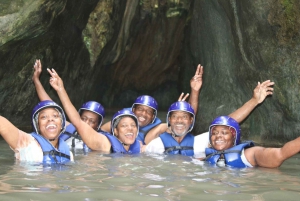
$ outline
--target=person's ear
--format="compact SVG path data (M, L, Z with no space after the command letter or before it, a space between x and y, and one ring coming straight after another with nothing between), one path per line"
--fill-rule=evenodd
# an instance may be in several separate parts
M118 132L117 128L114 128L114 134L117 138L118 136Z

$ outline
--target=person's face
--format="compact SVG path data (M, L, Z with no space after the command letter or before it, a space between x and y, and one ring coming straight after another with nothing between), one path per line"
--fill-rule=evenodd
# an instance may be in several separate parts
M81 114L81 120L88 124L90 126L95 130L99 129L98 128L100 118L99 115L93 112L87 110L83 110L83 112Z
M171 127L172 132L178 136L182 136L186 135L190 127L193 122L193 118L190 113L181 111L173 111L175 112L171 112L168 118L169 118L169 123Z
M154 109L151 108L147 106L141 105L136 105L133 109L133 113L137 116L138 122L140 127L143 127L151 123L153 120L155 116L154 113Z
M116 128L114 128L114 133L117 138L122 142L125 144L129 145L133 144L136 138L137 134L137 126L134 120L130 117L123 117L118 124Z
M46 138L47 139L56 139L60 133L62 129L62 119L61 115L56 109L52 108L47 108L40 111L38 118L38 125L40 134Z
M233 135L229 129L229 127L227 126L217 125L219 126L214 126L211 131L211 144L214 149L219 150L219 151L228 149L232 147L233 147L235 139L234 135Z

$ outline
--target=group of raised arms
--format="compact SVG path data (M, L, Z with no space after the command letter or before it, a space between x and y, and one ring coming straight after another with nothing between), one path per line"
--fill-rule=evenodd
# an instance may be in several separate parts
M0 115L0 133L4 139L15 153L16 160L49 164L63 164L74 161L72 149L82 149L86 152L94 150L106 153L139 154L143 152L161 154L179 154L189 156L219 166L226 166L240 168L259 166L273 168L278 167L286 160L300 151L300 137L288 142L281 148L267 148L254 145L252 141L240 142L241 132L239 125L256 107L264 101L266 97L273 94L273 87L274 83L269 80L257 84L253 92L252 98L238 109L227 116L220 116L213 120L206 133L196 135L192 133L196 118L200 90L202 86L203 67L199 64L194 75L190 81L191 93L185 95L181 94L177 101L170 105L166 117L166 124L157 117L158 103L154 98L148 95L142 95L136 98L131 107L122 109L114 114L111 121L102 125L105 114L104 106L95 101L84 102L78 111L73 105L66 91L62 80L54 69L46 69L50 75L50 84L57 93L64 109L54 102L49 96L42 85L39 78L42 71L42 66L40 60L36 60L32 79L40 101L34 108L31 116L33 132L29 133L20 130L4 117ZM185 101L189 95L189 102ZM70 121L66 121L66 114Z

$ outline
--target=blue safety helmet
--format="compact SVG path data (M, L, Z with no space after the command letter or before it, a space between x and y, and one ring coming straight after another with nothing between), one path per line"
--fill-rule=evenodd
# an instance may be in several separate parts
M99 126L98 124L97 129L98 131L103 121L103 119L105 116L105 111L103 106L99 103L95 101L89 101L85 103L84 103L78 111L81 116L82 110L87 110L95 113L99 115L100 117Z
M239 124L236 120L228 116L220 116L213 120L209 128L209 139L211 142L211 130L213 126L221 125L226 126L233 127L231 128L235 129L236 135L235 140L235 144L233 145L238 145L240 142L240 138L241 132Z
M168 128L170 125L169 121L169 117L170 113L176 111L180 111L187 112L191 114L193 118L193 121L191 125L190 126L189 130L186 132L190 132L193 128L195 121L195 115L194 110L190 104L185 101L178 101L174 103L169 107L166 120L167 120L167 124Z
M132 106L132 111L136 104L140 105L144 105L149 107L153 109L154 111L154 117L152 122L150 123L153 123L154 122L157 115L158 104L156 100L152 97L148 95L141 95L143 96L139 96L135 101Z
M113 115L111 122L111 132L114 136L115 135L114 132L114 124L116 120L120 117L124 116L128 116L132 118L135 122L137 126L137 131L139 130L139 126L137 117L135 115L131 110L127 109L123 109L119 111ZM137 132L137 134L136 137L138 134Z
M65 114L62 108L57 104L54 101L50 100L44 100L46 101L42 101L37 104L32 111L32 125L36 133L39 133L39 131L37 123L35 119L36 115L41 111L44 109L49 108L53 108L57 109L60 113L62 118L62 130L60 134L64 132L66 127L66 119Z

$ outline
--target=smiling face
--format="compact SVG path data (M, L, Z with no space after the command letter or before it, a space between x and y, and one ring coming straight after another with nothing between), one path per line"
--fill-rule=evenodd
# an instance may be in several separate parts
M139 105L139 104L135 106L132 111L137 116L140 128L146 126L152 122L155 116L154 112L156 112L152 108L147 106L141 105Z
M216 126L214 126L211 130L210 138L212 147L217 150L219 151L228 149L234 146L235 137L228 126L218 125Z
M123 143L127 145L130 145L134 143L137 136L137 132L138 132L136 123L135 122L131 117L125 116L126 117L122 117L122 118L118 124L114 129L114 133L117 138Z
M187 133L190 127L193 122L193 118L190 113L182 111L174 111L170 113L169 118L168 116L170 126L173 133L178 136L185 136Z
M83 121L93 128L94 130L98 130L99 122L100 122L99 115L91 111L87 110L83 110L83 111L80 116L82 120Z
M38 127L39 133L47 139L51 140L56 139L59 135L62 129L62 119L61 115L56 109L52 108L48 108L41 110L38 115Z

